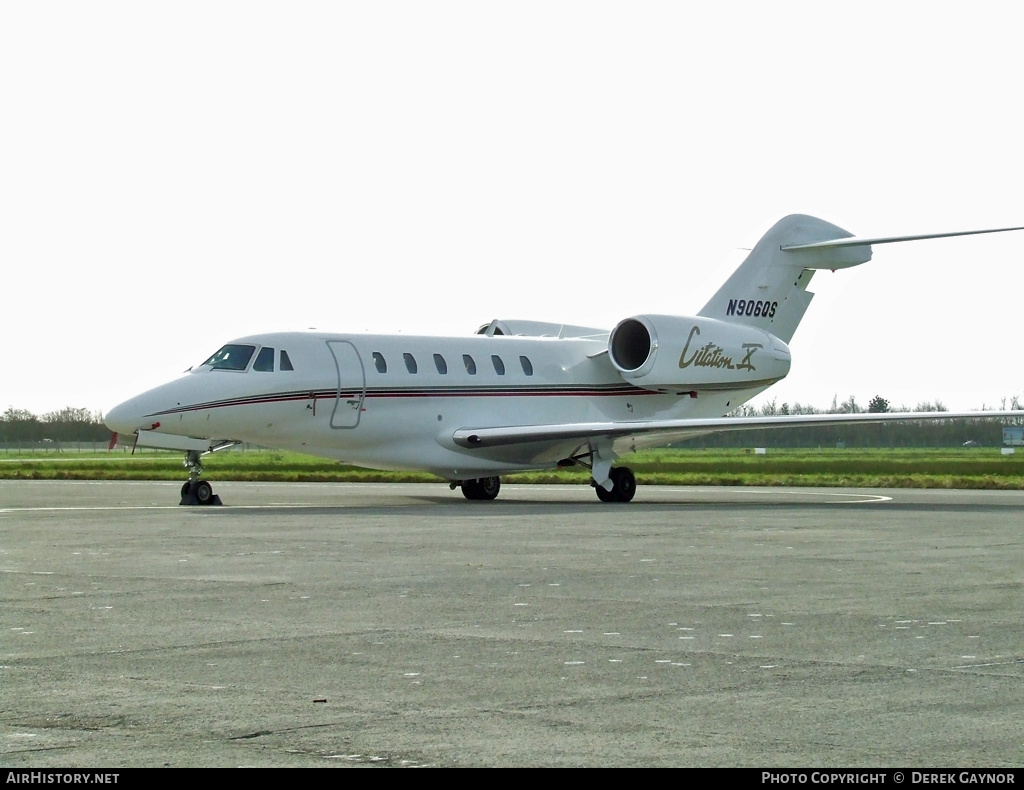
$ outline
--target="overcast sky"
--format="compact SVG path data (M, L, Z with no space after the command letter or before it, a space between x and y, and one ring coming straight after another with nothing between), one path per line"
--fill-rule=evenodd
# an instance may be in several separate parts
M105 411L121 399L202 360L231 338L259 329L306 328L470 333L493 318L527 318L607 326L640 312L695 314L772 223L790 213L810 213L864 236L1024 225L1020 37L1023 13L1015 3L850 3L530 2L11 2L0 4L0 328L4 342L0 404L40 413L70 405ZM873 261L851 270L817 273L810 289L818 294L794 338L792 375L759 399L829 406L833 398L885 396L896 406L938 400L955 410L992 406L1024 391L1020 345L1024 292L1024 231L990 236L875 246Z

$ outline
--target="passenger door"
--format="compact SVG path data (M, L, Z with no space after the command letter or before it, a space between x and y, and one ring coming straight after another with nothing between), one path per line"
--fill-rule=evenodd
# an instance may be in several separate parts
M353 344L346 340L326 340L327 345L334 359L337 373L337 387L335 401L330 420L330 428L350 429L358 426L364 405L366 388L366 375L360 355Z

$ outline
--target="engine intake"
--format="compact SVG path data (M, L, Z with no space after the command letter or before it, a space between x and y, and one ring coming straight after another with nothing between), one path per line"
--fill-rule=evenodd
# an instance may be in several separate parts
M612 332L609 341L609 349L613 362L622 373L639 371L648 360L652 359L657 350L657 338L653 326L638 318L630 318L619 323Z

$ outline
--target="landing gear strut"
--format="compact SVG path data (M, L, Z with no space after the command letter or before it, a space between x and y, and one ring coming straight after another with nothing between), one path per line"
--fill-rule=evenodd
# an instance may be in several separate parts
M462 481L461 486L463 494L467 500L492 500L496 498L500 489L500 478L496 476Z
M186 452L186 458L183 465L189 470L189 480L182 485L180 505L223 505L220 497L214 493L211 485L208 481L199 479L203 469L198 451L191 450Z

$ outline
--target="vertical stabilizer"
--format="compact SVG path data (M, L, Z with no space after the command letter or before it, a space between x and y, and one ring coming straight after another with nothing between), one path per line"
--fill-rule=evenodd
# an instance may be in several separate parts
M742 264L701 310L698 315L727 322L755 326L789 343L814 294L806 290L815 269L834 269L850 267L871 260L871 247L866 245L795 249L787 250L782 248L848 238L853 234L828 222L807 215L790 215L777 222L759 241Z

